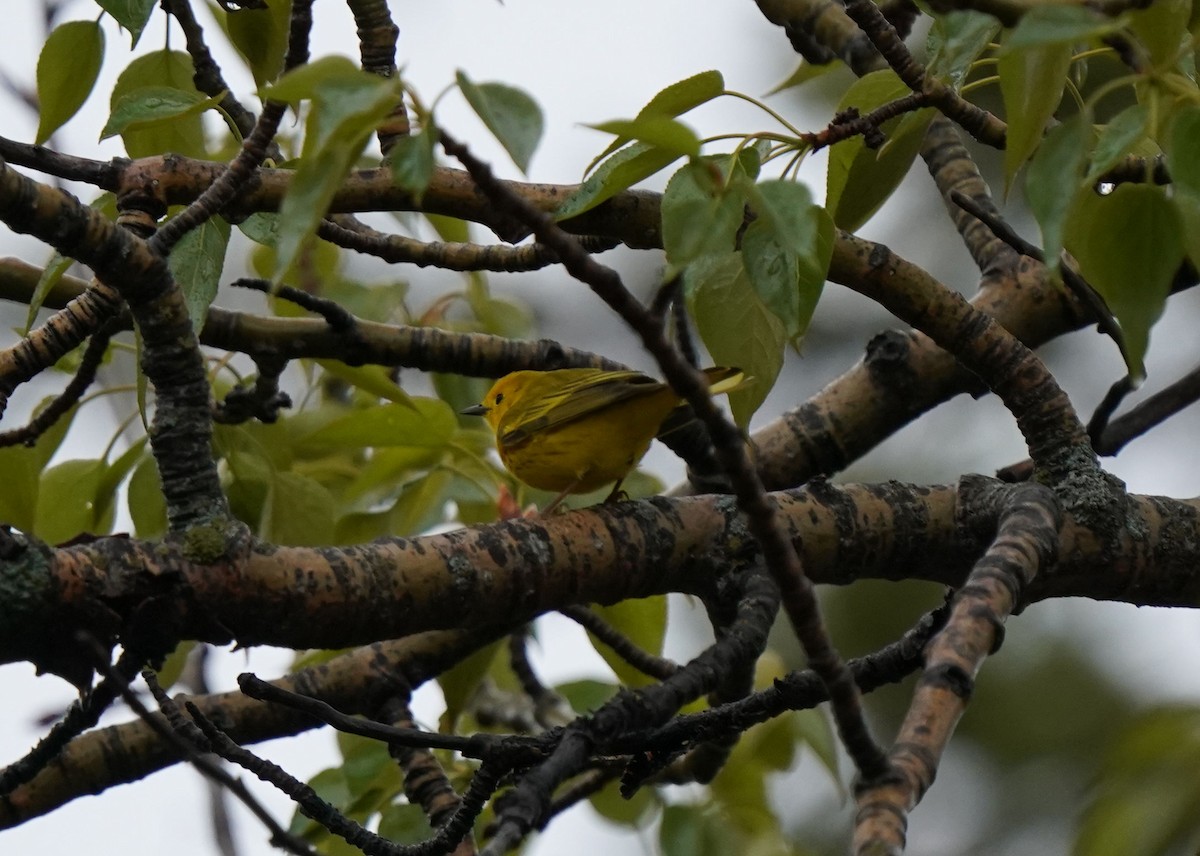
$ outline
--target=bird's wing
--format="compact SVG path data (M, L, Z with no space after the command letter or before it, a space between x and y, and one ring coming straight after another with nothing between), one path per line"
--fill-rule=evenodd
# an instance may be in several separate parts
M553 394L528 404L522 403L520 423L511 427L501 425L500 440L505 446L520 444L539 432L565 424L627 399L655 392L663 387L662 383L636 371L616 371L597 373L588 371L575 378L570 378Z

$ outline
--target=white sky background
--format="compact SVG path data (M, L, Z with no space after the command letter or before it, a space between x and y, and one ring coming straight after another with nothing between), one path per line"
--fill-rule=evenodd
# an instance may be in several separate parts
M527 0L413 0L391 4L401 31L399 63L428 103L462 67L475 81L495 80L523 87L545 111L546 133L528 176L534 181L573 182L609 138L580 124L631 116L660 88L705 69L721 69L730 87L759 97L791 72L796 61L781 30L767 23L748 0L701 4L684 0L618 0L588 4ZM77 800L61 810L0 835L0 853L79 852L205 856L212 853L200 777L179 766L135 784ZM847 479L952 479L964 471L987 472L1025 456L1010 418L993 398L978 402L961 397L890 441L848 472ZM1196 622L1190 613L1068 602L1037 607L1026 617L1084 635L1140 691L1197 699L1195 685L1162 686L1168 676L1145 667L1173 650L1195 650ZM494 277L496 291L530 301L538 310L542 333L647 368L652 366L628 332L602 322L610 313L581 286L554 269L542 278ZM958 245L937 242L938 229L954 239L928 177L919 164L907 181L919 207L899 218L886 212L862 230L961 289L971 289L970 261ZM1196 414L1185 414L1158 431L1155 441L1136 443L1107 465L1137 491L1187 496L1200 492L1200 474L1174 457L1197 433ZM32 718L61 708L73 698L71 689L55 678L35 679L29 666L20 664L0 668L0 763L22 756L43 731ZM1047 360L1085 415L1121 370L1114 346L1086 332L1047 348ZM109 60L85 110L55 137L62 151L96 159L121 155L117 142L96 143L115 76L126 60L127 35L109 30ZM31 82L42 38L36 2L6 4L3 70L21 83ZM582 828L566 818L554 824L533 852L637 853L637 838L608 839L609 826ZM1168 318L1156 331L1149 361L1152 386L1175 378L1195 357L1172 343L1195 341L1191 318ZM850 364L824 365L792 357L759 422L820 388ZM519 175L455 94L439 110L439 121L509 178ZM353 22L343 3L317 0L312 55L342 53L357 57ZM332 738L322 734L258 747L301 779L333 761ZM739 101L723 100L685 118L704 134L773 128L770 118ZM844 319L871 311L880 330L895 323L857 298L831 285L818 311L812 336L836 336ZM270 678L287 666L287 653L259 651L228 657L213 687L226 690L237 672L249 667ZM37 123L26 108L1 94L0 135L32 142ZM598 668L577 635L565 654L544 665L554 682ZM95 455L106 443L112 426L103 405L90 405L91 437L72 435L72 455ZM816 131L829 119L819 104L806 116L796 93L769 100L798 126ZM629 274L630 285L645 291L655 283L642 262L646 254L612 253L604 258ZM413 280L416 293L434 295L458 285L455 275L415 269L399 273ZM50 255L39 243L0 230L0 250L39 264ZM239 814L239 840L248 856L272 852L259 825ZM8 420L12 425L52 386L19 393ZM656 450L648 462L670 482L682 473L671 455ZM163 16L157 12L138 49L157 49L163 45ZM228 78L245 98L253 88L227 57L218 56ZM804 174L818 198L823 192L824 159L816 156ZM292 807L263 786L256 791L286 823ZM64 19L96 17L94 3L70 3ZM436 717L437 697L426 693L425 717ZM933 788L929 800L952 799L951 788ZM807 787L833 791L819 776ZM170 43L181 50L184 41L176 29ZM1121 626L1119 645L1110 632L1113 621ZM1135 636L1146 641L1142 648L1127 647ZM1197 294L1175 299L1197 306Z

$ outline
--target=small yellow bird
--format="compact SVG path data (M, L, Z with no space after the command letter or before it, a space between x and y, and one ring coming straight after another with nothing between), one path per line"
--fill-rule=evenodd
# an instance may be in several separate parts
M590 492L608 483L616 482L609 499L616 497L622 481L645 454L664 421L683 402L670 386L638 372L583 368L546 371L516 371L496 381L482 403L460 411L465 415L482 415L495 432L498 452L507 469L521 481L536 488L560 492L552 507L568 494ZM745 379L740 369L716 367L704 370L713 395L736 389Z

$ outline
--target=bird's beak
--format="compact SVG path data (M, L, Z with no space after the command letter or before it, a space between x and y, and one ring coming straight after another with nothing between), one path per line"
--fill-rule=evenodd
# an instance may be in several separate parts
M489 412L490 408L482 404L476 404L459 411L460 415L477 416L484 416Z

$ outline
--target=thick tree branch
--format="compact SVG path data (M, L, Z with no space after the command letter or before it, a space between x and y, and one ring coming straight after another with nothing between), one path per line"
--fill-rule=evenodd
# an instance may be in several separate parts
M0 627L0 662L26 660L54 669L60 637L80 628L106 640L152 605L159 623L169 617L179 638L306 648L342 647L434 629L488 624L501 607L514 622L577 603L608 602L675 591L709 596L720 578L757 560L745 547L746 532L728 498L701 497L616 504L538 520L517 520L442 535L384 541L353 548L301 548L260 545L240 557L206 565L186 546L111 538L55 549L31 546L5 563L1 582L15 595ZM771 497L814 582L844 585L860 579L922 579L953 585L960 583L971 560L987 544L989 509L971 509L983 530L967 529L956 518L956 489L898 485L834 487L820 483L808 489ZM1200 586L1189 569L1200 551L1197 518L1200 502L1130 496L1125 524L1094 532L1074 509L1067 513L1061 562L1036 580L1029 597L1082 596L1148 605L1191 605Z
M139 239L65 193L30 180L0 161L0 219L16 231L36 236L64 254L92 267L99 279L118 291L127 304L143 335L145 373L155 387L157 398L151 440L159 466L171 525L179 531L194 523L226 519L228 510L211 453L211 423L208 406L209 386L183 296L174 281L164 259Z
M923 270L892 253L887 247L845 234L835 249L829 277L875 300L937 342L973 372L981 377L1013 413L1030 449L1030 455L1052 485L1068 479L1084 481L1098 469L1082 425L1068 399L1038 358L994 320L970 306L962 297L946 288Z

